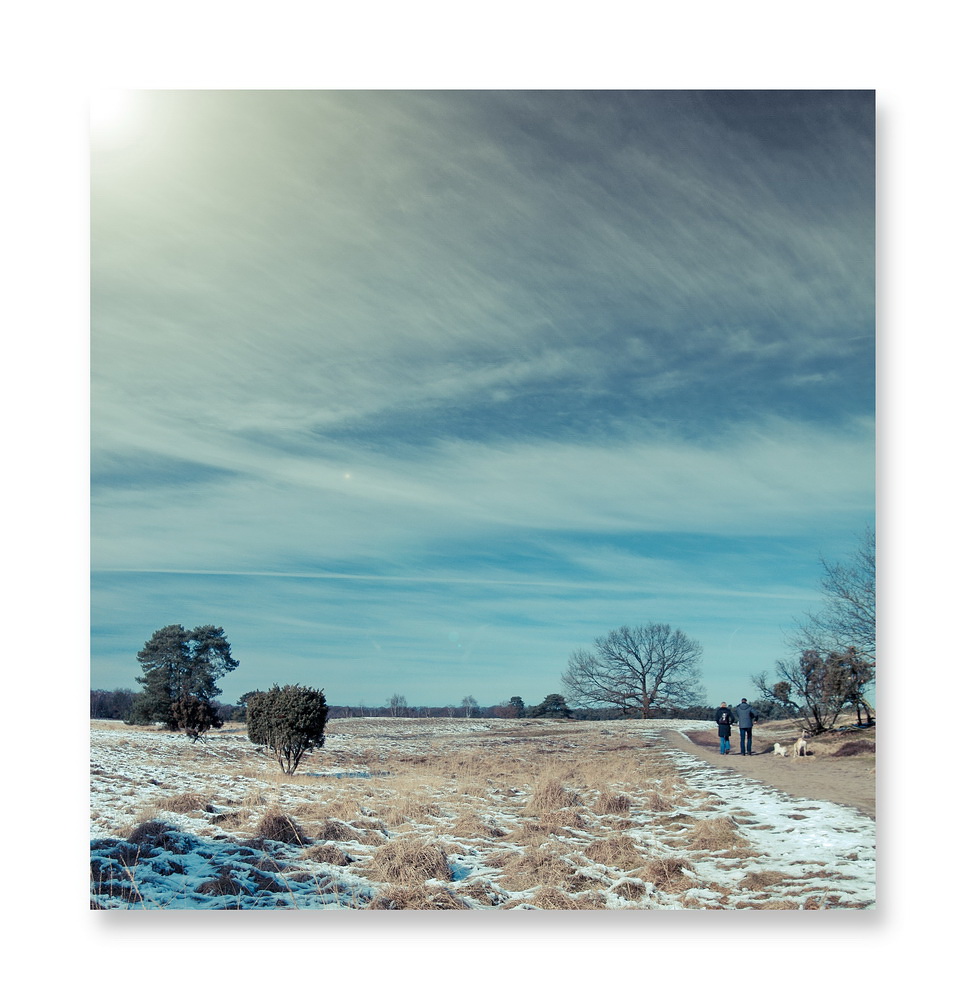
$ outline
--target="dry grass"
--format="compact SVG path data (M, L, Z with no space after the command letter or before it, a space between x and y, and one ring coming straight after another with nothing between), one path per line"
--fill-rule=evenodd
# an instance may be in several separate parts
M451 832L454 837L470 840L477 839L491 840L502 838L507 835L506 831L498 826L487 818L483 818L476 815L461 815L451 828Z
M651 790L647 797L647 808L652 812L666 812L674 810L680 790L670 778L664 778L657 787Z
M388 804L381 812L381 818L386 828L391 829L407 824L419 824L440 817L442 813L441 807L431 796L423 793L413 793L409 791L403 791L399 796Z
M407 885L395 885L382 890L368 905L368 909L383 910L463 910L471 908L466 902L450 890L444 888Z
M570 895L552 887L542 887L526 902L543 910L573 910L606 909L606 900L599 892L586 892L575 895Z
M597 799L594 811L601 815L628 815L632 807L632 801L627 795L615 792L609 789L604 789Z
M505 865L502 875L498 877L501 886L509 891L518 892L541 887L552 887L573 892L582 890L592 884L590 880L576 872L571 862L566 859L557 848L549 846L541 846L513 856Z
M764 889L774 885L784 883L789 877L784 873L772 870L759 870L747 874L741 881L740 886L745 889L756 890Z
M544 773L537 778L534 790L526 806L530 813L538 816L564 809L582 805L580 796L573 790L565 788L557 775L550 773Z
M153 819L148 819L139 823L125 834L124 839L133 844L145 846L154 846L162 841L174 832L174 828L164 821Z
M748 842L740 833L734 820L727 816L722 816L703 820L694 824L689 836L690 844L694 850L707 851L712 852L746 846Z
M695 887L697 883L684 870L686 866L686 860L681 858L668 857L652 859L643 868L642 877L648 882L654 883L655 887L665 892L681 892Z
M344 867L353 863L353 859L334 844L326 843L307 848L302 855L306 859L340 867Z
M368 845L382 845L388 836L388 832L381 819L369 816L357 816L351 821L352 833L352 838L360 843Z
M224 872L218 876L199 885L196 891L207 895L228 896L241 896L245 891L244 886L228 873Z
M499 906L507 900L507 895L491 882L482 880L465 883L460 886L460 892L463 897L488 906Z
M257 809L266 806L269 801L269 796L263 791L257 788L253 788L248 790L241 803L242 806L249 809Z
M421 885L430 880L451 880L451 873L446 852L441 846L423 837L399 837L380 846L372 856L370 865L376 880L403 886Z
M639 844L631 838L625 835L619 835L595 840L583 850L588 859L610 868L625 871L631 871L639 868L643 865L645 860L641 853Z
M333 841L342 842L355 839L355 832L351 827L339 820L328 817L316 828L315 839L327 841Z
M285 814L273 811L266 814L258 825L257 834L258 838L289 844L305 844L308 840L306 835L295 819Z
M558 824L529 821L524 821L521 825L510 830L510 836L514 843L525 848L539 847L553 840L555 836L562 832L562 828Z
M214 810L207 797L196 793L183 793L163 799L157 803L156 808L160 810L177 813L206 812L213 812Z
M214 779L224 762L212 759L194 780L148 790L162 798L145 810L110 813L110 828L138 817L137 827L123 827L136 842L120 845L134 857L157 855L151 848L189 836L162 822L163 813L193 814L184 828L203 838L226 832L242 843L282 856L273 840L302 845L306 871L287 876L294 882L309 877L309 863L332 866L327 877L343 895L346 870L377 883L358 893L354 906L378 909L452 909L530 906L550 910L607 908L604 885L632 905L668 905L652 891L678 896L697 884L693 863L699 858L702 888L715 862L728 872L728 888L720 888L722 899L680 898L679 905L712 908L737 906L727 893L755 908L798 908L810 886L793 889L784 874L747 865L739 887L732 886L732 858L749 857L749 844L737 823L754 817L714 794L694 790L660 757L643 753L645 742L631 735L593 732L592 738L580 744L578 727L532 726L514 736L482 734L472 743L435 741L400 752L339 750L335 768L345 771L338 781L306 775L297 782L279 774L273 759L259 759L250 765L250 775L268 787L254 789L242 779L232 785L233 800ZM447 852L475 852L495 871L454 883ZM231 908L239 891L239 872L222 871L205 883L205 892L226 894L222 905ZM786 893L793 903L767 898ZM371 773L372 777L350 778L354 771ZM100 879L118 880L105 870Z
M505 868L522 856L523 852L515 850L507 849L492 852L485 856L485 862L487 866L498 869Z
M627 878L614 883L611 890L614 894L630 901L636 902L644 898L648 895L647 889L642 879L634 878Z
M582 812L575 808L566 808L553 813L545 817L549 821L557 824L561 827L573 830L587 830L590 826L590 820Z

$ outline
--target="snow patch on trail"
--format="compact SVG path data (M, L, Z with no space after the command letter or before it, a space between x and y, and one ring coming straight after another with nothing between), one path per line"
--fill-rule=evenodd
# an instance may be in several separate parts
M741 825L741 833L777 867L800 866L802 872L833 867L836 882L834 892L858 898L874 897L876 874L875 842L876 826L873 820L852 808L834 803L794 797L746 775L715 767L682 750L669 748L663 751L690 787L718 796L732 806L736 805L753 815L753 821ZM812 879L816 888L828 881L820 875Z

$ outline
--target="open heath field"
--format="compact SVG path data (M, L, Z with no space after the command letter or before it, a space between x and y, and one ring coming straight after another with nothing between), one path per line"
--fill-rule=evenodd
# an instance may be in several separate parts
M230 724L196 744L179 734L97 720L91 722L91 908L96 909L596 910L869 909L875 904L875 824L871 810L830 794L815 798L792 794L794 768L820 792L819 777L843 762L873 779L873 756L816 749L808 759L764 758L781 727L761 731L755 748L762 756L735 760L708 753L716 730L711 723L359 718L331 721L324 750L314 751L294 776L282 775L274 759L249 741L243 726Z

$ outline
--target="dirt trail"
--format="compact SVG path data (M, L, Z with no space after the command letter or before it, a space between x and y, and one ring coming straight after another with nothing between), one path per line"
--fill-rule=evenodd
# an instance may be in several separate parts
M670 730L664 732L673 747L688 751L711 765L736 771L770 785L790 795L851 806L871 818L875 818L875 757L873 752L847 757L833 757L834 747L814 743L812 754L803 758L785 758L771 753L775 739L783 741L782 737L760 731L755 727L754 755L741 757L739 748L724 756L720 755L718 739L714 731L696 731L683 734Z

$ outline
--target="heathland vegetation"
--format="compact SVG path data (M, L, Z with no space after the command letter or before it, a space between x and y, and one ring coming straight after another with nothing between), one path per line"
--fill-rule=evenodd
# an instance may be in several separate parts
M731 768L707 763L671 740L671 731L702 727L713 738L713 723L693 721L584 722L562 719L471 719L345 718L329 722L324 752L314 751L295 775L281 773L273 757L252 745L241 723L227 723L205 741L191 742L161 728L92 722L91 900L94 908L183 909L779 909L866 908L874 905L874 820L850 808L786 795L759 780L776 769L789 776L846 768L873 781L874 751L842 757L846 744L817 741L806 760L754 756ZM765 723L769 739L790 740L796 724Z

